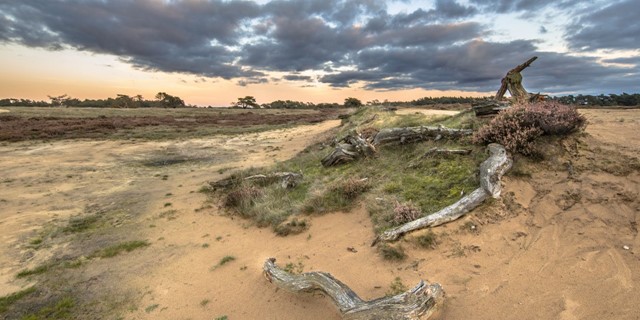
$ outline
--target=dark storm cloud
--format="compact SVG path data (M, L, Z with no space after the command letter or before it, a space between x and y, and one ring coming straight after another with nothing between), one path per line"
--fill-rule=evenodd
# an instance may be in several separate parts
M3 24L8 23L1 31L0 38L34 47L70 47L87 51L117 55L143 69L190 73L227 78L243 76L247 73L232 63L236 55L225 46L236 44L239 27L243 20L258 15L260 7L253 2L227 1L184 1L164 2L149 0L127 1L83 1L9 0L0 4L0 10L4 16Z
M292 81L304 81L308 82L312 81L312 77L310 76L306 76L302 75L290 74L292 75L287 75L283 77L285 80Z
M302 71L325 72L318 80L334 87L346 87L361 83L366 89L385 90L411 88L493 91L506 71L537 54L540 58L525 74L525 86L532 91L557 92L595 88L631 87L639 77L636 69L601 65L592 57L538 51L536 40L515 40L508 42L487 42L480 39L492 33L488 25L476 22L496 17L495 13L515 12L520 14L575 4L575 0L552 1L516 0L471 0L466 6L455 0L436 0L432 8L418 8L408 12L390 13L384 0L277 0L261 5L251 1L221 0L127 1L105 0L5 0L0 3L0 42L57 50L67 48L114 55L137 68L145 70L183 73L214 78L234 79L241 86L269 82L267 71L288 72L282 79L290 81L311 82L317 78L296 73ZM640 32L637 11L631 1L622 1L596 11L587 6L573 10L575 18L565 36L571 48L587 51L597 49L636 49ZM632 65L639 63L634 57L610 62Z
M588 51L600 49L625 49L638 50L640 42L640 7L637 0L628 0L612 4L606 7L586 14L580 17L568 27L564 37L568 43L570 48L575 50Z
M607 59L603 61L606 63L616 63L621 64L636 65L640 65L640 56L636 56L634 57L629 57L619 58Z
M270 81L266 78L260 77L252 77L250 78L245 78L238 81L237 84L240 86L244 86L242 87L252 84L260 84L267 83Z
M597 63L595 58L585 57L575 57L560 53L538 52L534 43L527 41L514 41L507 43L491 43L480 41L474 41L461 45L442 48L415 48L411 50L396 49L392 50L379 49L363 51L357 59L360 63L357 68L361 71L351 71L324 76L319 80L335 87L346 87L357 81L363 81L366 88L375 90L406 89L420 87L427 89L450 89L484 91L494 91L499 87L501 79L507 71L536 54L540 58L522 73L525 75L524 86L532 92L560 93L572 90L587 90L597 84L597 88L604 90L631 90L634 79L640 79L638 72L629 73L629 69L605 67ZM626 72L624 78L619 76Z

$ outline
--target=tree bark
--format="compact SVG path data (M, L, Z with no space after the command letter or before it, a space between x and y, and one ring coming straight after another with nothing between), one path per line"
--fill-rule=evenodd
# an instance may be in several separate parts
M490 197L499 198L501 191L500 178L512 167L512 161L509 157L504 147L498 144L491 144L487 147L491 155L480 166L480 187L462 198L455 203L437 212L386 231L381 234L373 241L372 246L379 241L392 241L396 240L406 233L428 227L433 227L456 220L479 205L486 199Z
M403 320L427 319L441 308L444 298L444 294L440 285L436 283L430 284L422 281L414 288L406 292L390 297L385 297L369 301L364 301L345 284L334 278L331 274L323 272L310 272L297 275L286 272L275 265L275 259L271 258L264 261L263 272L268 281L287 291L295 293L317 291L322 291L332 299L342 315L343 319L356 320L372 320L376 319Z
M520 72L527 68L531 63L538 58L534 56L522 64L508 71L505 77L501 79L501 86L497 92L495 96L495 100L501 100L508 89L514 101L520 103L525 102L529 100L529 95L522 85L522 76Z

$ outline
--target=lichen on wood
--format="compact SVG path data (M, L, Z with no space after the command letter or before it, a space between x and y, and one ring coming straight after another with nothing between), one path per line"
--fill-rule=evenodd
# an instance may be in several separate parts
M268 258L263 265L263 273L267 280L279 287L293 293L320 291L331 297L344 319L355 320L374 320L378 319L393 320L426 320L439 311L443 302L444 294L440 284L420 281L414 288L394 296L380 298L369 301L365 301L346 285L327 272L311 272L299 274L292 274L278 267L274 258Z

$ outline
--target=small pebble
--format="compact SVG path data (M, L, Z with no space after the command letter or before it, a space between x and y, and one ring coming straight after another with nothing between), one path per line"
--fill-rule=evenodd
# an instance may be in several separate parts
M630 247L626 245L624 245L623 248L625 250L630 250Z

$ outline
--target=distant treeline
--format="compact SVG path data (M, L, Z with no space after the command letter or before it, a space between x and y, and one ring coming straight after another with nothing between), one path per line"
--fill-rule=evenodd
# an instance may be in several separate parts
M62 106L72 107L119 108L150 108L154 107L169 108L196 107L191 105L186 105L181 98L160 91L153 100L144 99L141 95L131 96L119 94L114 98L100 99L88 99L82 100L65 95L59 96L49 96L51 101L40 101L25 99L0 99L0 107L5 106L57 107ZM547 98L564 104L588 106L640 106L640 93L631 94L623 93L619 94L581 95L554 96ZM366 105L403 106L420 106L481 103L493 97L425 97L409 101L382 101L376 100L368 101ZM252 106L257 107L275 109L318 109L352 107L361 105L360 100L353 98L347 98L344 104L334 103L316 103L286 100L277 100L269 103L257 104L254 98ZM253 97L248 96L239 100Z
M160 91L155 97L155 100L150 100L144 99L141 95L131 96L119 94L114 98L100 99L86 99L82 100L65 95L57 96L49 96L50 101L41 101L25 99L16 99L14 98L0 99L0 106L18 106L41 107L78 107L101 108L177 108L190 107L180 98Z
M640 94L637 93L633 94L622 93L621 95L613 94L606 95L602 94L596 96L594 95L571 95L556 97L549 98L564 104L574 105L603 106L640 106Z

